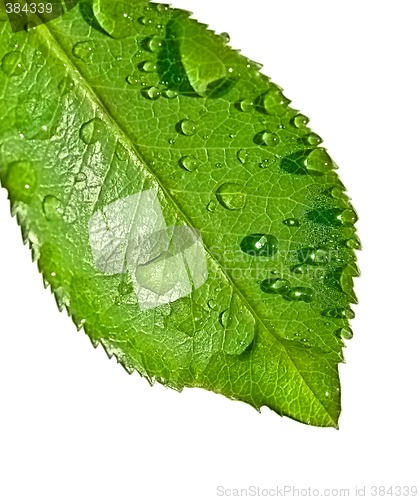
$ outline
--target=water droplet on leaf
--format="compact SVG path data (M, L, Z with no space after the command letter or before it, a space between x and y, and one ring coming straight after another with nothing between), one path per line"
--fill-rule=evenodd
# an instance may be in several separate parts
M299 264L296 265L291 267L290 270L292 273L301 275L302 273L303 275L306 270L306 266Z
M312 302L312 301L314 297L313 290L309 288L303 287L295 287L283 294L284 298L291 301L302 301L307 303Z
M160 92L156 87L152 86L150 87L148 87L142 90L141 93L143 96L144 97L150 100L157 100L160 96Z
M141 82L137 75L130 75L126 77L126 79L127 83L131 85L139 85Z
M168 99L173 99L177 97L178 97L178 93L176 91L169 89L167 89L162 92L162 96Z
M249 112L254 110L254 100L250 98L246 98L237 102L235 106L239 111L245 112Z
M225 183L218 188L216 192L216 196L220 204L225 208L229 210L240 210L245 206L246 202L246 194L244 191L242 186L236 183Z
M353 338L353 332L351 328L349 327L345 327L336 331L336 335L341 338L347 340L349 340Z
M323 139L318 135L314 133L311 133L303 137L303 142L309 146L317 146L323 142Z
M138 18L138 22L144 26L150 26L152 23L153 22L151 18L145 16L141 16L143 17Z
M261 290L266 293L271 294L282 294L288 292L290 288L290 283L288 280L279 278L269 278L262 281L260 285Z
M52 221L57 220L61 218L63 214L63 208L62 203L59 199L51 195L49 195L44 198L43 203L43 209L45 216L47 220Z
M323 265L329 262L329 255L327 251L323 249L304 248L297 251L297 257L299 262L311 265Z
M305 115L301 114L298 114L291 119L291 123L294 127L298 128L302 128L306 127L309 121L309 120Z
M8 165L6 172L2 181L4 187L9 191L10 197L12 200L21 201L26 203L30 202L37 186L37 176L33 165L27 161L17 161Z
M273 146L277 146L279 143L279 138L277 134L268 130L266 130L257 134L254 138L254 142L259 145L273 147Z
M215 210L216 206L217 206L215 201L213 200L212 200L207 204L206 208L209 212L213 212Z
M226 32L222 32L221 34L220 32L220 37L223 39L226 44L230 42L230 35Z
M82 126L80 130L80 137L85 144L89 145L94 143L98 141L103 138L106 134L106 125L101 119L97 118L93 118L93 119L89 121Z
M336 308L330 308L322 311L322 315L326 317L334 318L339 319L352 319L356 316L353 310L349 308L338 307Z
M351 238L345 241L347 247L353 249L360 250L362 247L360 240L357 238Z
M186 170L191 172L195 170L198 166L198 162L194 156L185 156L181 158L180 158L179 162L178 162L181 167Z
M151 61L144 61L140 63L139 62L138 67L139 69L144 72L149 73L156 71L157 68L155 63Z
M9 76L18 76L23 74L26 70L26 65L24 55L20 52L14 51L10 52L3 57L1 65L1 68L4 73Z
M162 39L154 35L149 37L148 37L143 41L142 45L144 49L150 52L155 53L159 51L161 49L162 45Z
M62 79L58 86L58 88L60 95L64 95L69 92L73 90L75 86L74 82L71 78L67 76Z
M123 146L121 142L118 141L115 148L115 154L118 159L122 161L126 161L128 158L128 153L127 149Z
M217 304L215 300L211 299L207 302L207 304L209 309L211 310L215 309L215 308Z
M319 208L307 212L307 217L312 221L318 224L324 225L337 226L345 226L349 227L354 225L357 220L357 216L355 212L351 209L329 208Z
M187 119L186 119L179 121L176 128L179 133L186 136L191 136L195 134L197 130L196 124L191 120Z
M270 163L271 162L267 159L265 159L260 163L259 164L259 168L264 169L268 168Z
M330 172L334 168L334 164L324 148L318 148L312 149L298 151L283 158L281 162L281 168L287 172L292 174L305 175L309 174L320 175Z
M296 227L300 226L300 223L298 219L294 218L289 218L284 220L283 219L283 224L290 227Z
M258 234L251 234L243 238L240 244L241 250L246 253L253 256L258 257L271 257L278 251L279 247L279 241L274 235L257 233Z
M240 149L237 153L237 157L240 162L240 163L244 164L248 161L249 157L249 154L247 150L245 149Z
M122 281L121 282L118 286L118 290L119 294L123 296L131 294L134 291L132 282Z
M333 160L330 157L324 148L316 148L310 152L307 156L306 161L306 166L309 173L314 174L325 174L333 170L334 166Z
M224 338L223 351L230 355L240 355L248 348L254 339L255 331L255 319L248 309L241 305L239 297L235 294L233 294L230 306L231 307L220 314L219 320L224 329Z
M255 107L257 111L264 114L273 115L280 115L284 113L288 105L291 101L283 95L282 90L278 88L274 88L269 90L260 96L255 100Z
M72 52L75 57L82 60L86 62L90 61L93 55L94 51L96 47L96 43L92 40L84 41L76 43L73 47Z

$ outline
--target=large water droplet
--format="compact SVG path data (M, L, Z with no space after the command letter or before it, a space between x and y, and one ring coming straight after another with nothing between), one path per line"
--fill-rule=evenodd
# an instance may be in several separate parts
M225 183L218 188L216 192L216 196L220 204L225 208L229 210L239 210L243 208L246 203L246 194L242 186L236 183Z
M227 32L223 32L219 34L221 35L220 36L226 44L230 42L230 36Z
M96 47L96 43L92 40L87 40L89 41L84 41L76 43L73 47L72 52L74 56L86 62L91 61L94 51Z
M323 139L318 135L314 133L311 133L303 137L303 141L306 145L311 146L317 146L323 142Z
M339 319L352 319L356 316L353 310L349 308L338 307L336 308L330 308L322 311L322 315L326 317L329 317Z
M217 304L217 302L215 300L211 299L209 301L208 299L207 305L210 310L212 310L216 308Z
M155 63L151 61L144 61L140 63L139 62L138 67L139 69L144 72L149 73L156 71L157 68Z
M150 100L155 100L159 99L160 95L160 92L156 87L152 86L150 87L148 87L142 90L141 93L143 96L144 97Z
M349 340L353 338L353 332L351 328L349 327L345 327L336 331L336 335L341 338L347 340Z
M334 186L332 187L327 189L322 193L327 196L340 200L345 198L346 197L347 197L345 193L346 189L342 186Z
M235 84L239 76L226 64L223 49L224 43L219 39L207 39L212 49L204 51L196 50L196 45L190 41L202 36L208 36L201 31L197 34L197 26L187 22L187 18L183 16L174 16L166 23L166 34L161 49L158 54L158 70L161 80L170 88L184 95L216 98L229 92Z
M154 35L149 37L148 37L143 41L142 45L144 48L146 50L153 53L156 53L161 49L162 45L162 39Z
M298 128L302 128L306 127L309 121L309 120L305 115L301 114L298 114L291 119L291 123L294 127Z
M237 158L240 162L240 163L244 164L248 161L249 157L249 154L247 150L245 149L240 149L237 153Z
M348 248L359 250L362 249L362 245L359 239L357 238L351 238L347 240L346 241L345 243Z
M198 163L195 157L193 156L185 156L181 158L180 158L179 162L178 162L181 167L186 170L191 172L197 169L198 165Z
M162 94L163 97L169 99L175 99L177 96L178 98L178 93L176 91L169 89L167 89L163 91Z
M270 257L274 255L278 250L279 246L279 241L274 235L257 233L258 234L251 234L243 238L240 244L241 250L246 253L253 256L258 257Z
M358 219L357 215L354 210L350 209L344 209L338 216L338 218L344 226L350 226L354 225L357 221Z
M265 114L274 115L278 115L283 114L286 109L288 105L291 101L284 96L280 88L271 89L260 96L255 100L255 108L260 112Z
M355 270L349 265L344 267L341 271L339 278L339 283L341 288L343 292L347 294L349 298L352 303L357 303L358 301L354 291L353 280L354 275L356 275L356 268Z
M179 122L178 123L176 127L177 131L181 134L186 136L190 136L194 135L197 131L197 129L196 125L193 121L188 119L184 119Z
M45 280L57 291L58 295L62 295L62 290L59 286L63 284L60 274L60 269L62 269L63 259L59 248L46 243L42 245L38 264L40 269L42 269L42 273Z
M6 75L11 76L18 76L23 74L26 70L26 64L24 56L21 52L14 51L5 55L2 59L1 68Z
M215 211L217 205L215 201L213 200L211 200L206 206L207 211L211 212Z
M351 209L331 208L319 208L307 212L307 216L310 220L314 222L322 225L339 226L344 226L349 227L354 225L357 220L357 216L355 212Z
M259 145L272 147L278 145L279 143L279 138L277 134L268 130L265 130L255 135L254 140L255 143Z
M288 280L279 278L269 278L262 281L260 285L261 290L266 293L271 294L282 294L288 292L290 288L290 283Z
M8 165L6 172L2 181L4 187L9 191L10 197L13 201L21 201L26 203L30 202L37 186L37 176L33 166L29 161L17 161Z
M283 219L283 224L290 227L296 227L300 226L300 223L298 219L294 218L289 218L284 220Z
M283 294L284 298L291 301L302 301L308 303L313 301L314 295L313 291L311 288L303 287L295 287Z
M327 173L334 169L334 164L324 148L317 148L315 149L301 150L283 158L281 162L281 168L289 173L301 175L307 174L320 175Z
M322 249L308 248L304 248L297 251L297 257L299 262L311 265L324 265L328 263L329 259L329 254L326 250Z
M334 169L334 165L333 161L328 154L324 148L316 148L310 152L307 156L306 161L306 166L309 173L314 174L326 174Z
M43 211L47 220L52 221L60 219L63 215L63 208L62 203L59 199L51 195L49 195L44 198L42 206L43 206Z
M71 77L65 76L61 81L58 86L58 89L61 96L73 90L75 86L74 82Z
M138 75L132 74L133 75L128 75L126 78L127 83L130 85L138 85L142 82Z
M235 104L236 109L243 112L250 112L254 110L254 100L250 98L246 98L239 101Z
M104 137L106 133L106 126L104 122L99 118L94 118L89 121L82 126L80 130L80 137L85 144L89 145L94 143L98 141Z

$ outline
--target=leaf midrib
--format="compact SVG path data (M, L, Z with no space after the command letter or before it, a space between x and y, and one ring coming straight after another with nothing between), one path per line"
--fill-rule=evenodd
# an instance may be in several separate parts
M118 133L117 136L122 136L140 161L142 165L154 178L167 199L171 202L177 212L180 213L186 222L193 226L188 217L179 206L168 190L163 185L161 180L144 159L125 129L110 112L107 107L91 86L81 69L70 57L49 28L47 23L38 27L37 33L42 33L47 42L52 41L53 43L47 43L47 46L51 47L52 51L68 62L67 69L75 75L77 69L78 74L83 77L83 85L87 93L107 117L109 121ZM238 294L241 300L252 314L255 319L274 340L274 345L279 344L286 355L289 362L297 373L303 383L328 416L333 426L336 426L336 422L323 403L318 397L294 362L286 346L281 341L262 320L248 302L243 294L211 253L204 241L203 242L207 254L230 284L234 292Z

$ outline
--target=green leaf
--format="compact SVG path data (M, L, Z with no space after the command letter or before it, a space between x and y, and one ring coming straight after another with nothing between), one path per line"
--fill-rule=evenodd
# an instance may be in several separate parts
M216 35L185 12L145 1L123 2L83 0L77 7L59 19L14 35L5 15L0 16L0 86L3 112L0 118L0 178L9 195L13 209L46 284L50 286L61 309L65 307L78 327L84 329L95 346L102 344L109 356L114 355L126 369L178 390L187 387L201 387L250 404L258 409L264 406L307 424L337 427L340 410L339 369L344 341L352 336L348 321L353 317L353 277L358 275L354 250L360 247L354 227L357 218L336 172L337 167L307 124L308 118L291 108L281 89L260 73L260 66L228 47L225 37Z

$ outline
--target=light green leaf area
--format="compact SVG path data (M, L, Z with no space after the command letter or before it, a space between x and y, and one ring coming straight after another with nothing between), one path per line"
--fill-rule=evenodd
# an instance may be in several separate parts
M50 285L60 308L66 308L77 326L84 329L94 345L102 344L109 356L115 355L125 369L179 390L185 387L201 387L247 403L258 409L266 405L279 414L316 426L337 426L340 409L340 388L338 370L344 340L353 336L348 323L353 316L353 277L358 275L354 250L360 246L353 226L357 218L336 172L336 167L317 136L307 126L308 119L290 106L281 89L260 73L260 66L228 47L226 37L218 36L191 18L189 13L144 1L82 1L74 10L49 23L13 35L5 13L0 16L0 173L2 185L8 190L12 207L46 283ZM153 308L141 308L129 272L108 274L95 265L89 238L89 221L97 211L145 190L156 190L166 226L188 226L200 230L209 275L204 283L185 296ZM148 286L165 293L147 274Z

